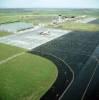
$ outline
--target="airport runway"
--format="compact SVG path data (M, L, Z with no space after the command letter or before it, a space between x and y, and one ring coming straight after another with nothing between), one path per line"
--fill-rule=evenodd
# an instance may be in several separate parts
M29 50L33 49L33 50L29 52L40 55L45 57L53 61L57 66L59 73L57 78L54 84L53 85L41 99L42 100L88 100L92 97L90 94L94 93L92 92L87 92L93 89L96 89L93 91L99 92L98 90L93 87L95 87L95 82L98 82L97 77L97 72L96 74L99 64L98 60L96 57L97 54L95 53L98 53L99 49L97 49L99 44L99 32L83 32L77 31L73 32L69 31L59 30L51 29L41 28L34 31L22 33L23 34L16 34L0 38L0 42L3 43L8 44L19 47ZM47 31L48 30L50 31L50 35L40 35L41 32ZM94 75L97 78L95 79L94 80ZM96 98L98 97L93 96L94 97ZM93 23L95 22L90 22ZM99 98L98 99L95 100L98 100Z
M93 55L96 53L95 50L96 48L99 44L99 32L83 32L75 31L58 38L47 43L41 46L34 49L33 49L32 53L35 53L40 52L42 56L46 57L46 54L49 55L49 58L53 61L55 60L51 59L51 55L53 55L59 59L60 59L64 62L67 63L74 72L74 78L72 82L72 77L70 82L69 80L70 85L69 87L69 84L65 84L66 89L65 87L64 89L62 84L59 85L60 88L61 86L61 92L56 90L56 94L61 94L58 96L59 97L55 99L52 95L52 98L49 91L49 95L48 96L48 91L46 96L46 94L40 99L43 100L83 100L85 98L87 91L88 88L99 64L98 63L96 59ZM68 68L68 66L65 66L65 69L63 65L62 66L61 68L64 70ZM64 83L64 80L60 79L61 83ZM58 82L56 79L56 82L53 84L56 84ZM71 70L67 70L68 74L70 71ZM69 73L67 76L68 79L69 75ZM50 99L45 99L48 98ZM46 53L45 52L46 50Z

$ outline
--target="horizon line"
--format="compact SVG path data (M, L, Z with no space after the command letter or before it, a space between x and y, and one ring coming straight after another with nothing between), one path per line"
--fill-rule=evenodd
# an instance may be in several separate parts
M0 9L99 9L97 6L97 8L93 7L87 7L89 8L85 7L86 8L81 7L81 8L79 7L75 8L77 7L73 8L71 7L72 8L68 7L54 7L56 8L52 7L33 7L35 8L29 7L21 7L23 8L19 7L0 7Z

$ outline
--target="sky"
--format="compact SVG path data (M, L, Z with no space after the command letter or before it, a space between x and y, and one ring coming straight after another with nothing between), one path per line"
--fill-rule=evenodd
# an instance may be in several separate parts
M0 0L0 8L99 8L99 0Z

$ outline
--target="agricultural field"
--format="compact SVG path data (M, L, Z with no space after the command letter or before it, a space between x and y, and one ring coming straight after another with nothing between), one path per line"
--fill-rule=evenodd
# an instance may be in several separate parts
M48 90L55 80L57 76L57 69L55 65L50 61L46 59L39 56L33 55L28 53L23 49L21 49L14 47L2 44L0 44L0 100L33 100L37 100Z

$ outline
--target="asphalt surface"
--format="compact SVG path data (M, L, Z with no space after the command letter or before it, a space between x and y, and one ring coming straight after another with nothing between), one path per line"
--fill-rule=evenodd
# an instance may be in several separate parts
M94 52L96 48L99 44L99 32L85 32L75 31L77 32L72 32L56 39L32 50L32 53L38 53L42 56L49 58L53 61L53 56L54 56L62 61L62 67L61 68L67 72L68 72L67 77L68 81L69 79L69 84L65 84L65 88L62 87L64 86L60 83L64 83L64 80L61 78L60 77L59 90L61 86L61 91L56 91L58 90L56 89L53 90L59 95L58 96L58 98L56 98L50 95L50 92L44 95L41 99L44 100L59 100L57 99L66 100L80 100L85 99L87 91L88 88L91 82L96 70L98 67L98 63L96 59L93 55L96 53ZM71 73L70 69L67 67L70 66L74 73L74 80L73 77L73 72L72 74L72 78L68 78ZM66 66L64 64L63 66L64 61L68 66ZM54 84L58 82L57 79ZM55 88L55 85L54 85L54 89ZM52 90L48 90L51 91L53 91ZM54 96L56 96L55 94ZM88 98L87 100L89 100ZM57 61L58 63L58 60ZM66 79L65 80L66 82Z
M41 100L99 100L99 87L98 89L99 78L97 77L99 72L99 47L99 32L83 32L77 31L69 33L69 31L58 30L50 29L51 35L49 35L43 36L39 34L43 31L47 31L49 29L41 29L33 31L27 33L27 32L20 34L16 34L0 38L0 42L3 43L12 45L28 49L36 48L31 51L30 52L34 54L37 54L46 58L49 59L55 63L58 69L58 76L56 80L52 86L41 98ZM95 24L99 24L99 20L96 20L89 23Z
M98 45L93 54L97 59L98 64L95 68L95 69L93 74L95 75L91 78L93 79L91 80L86 93L85 96L84 100L99 100L99 47Z
M88 23L95 24L99 24L99 19L97 19L95 20Z
M58 99L63 92L64 89L65 91L65 89L70 83L72 79L73 75L72 71L70 70L68 64L60 59L58 58L57 57L57 56L50 54L43 53L39 52L35 51L37 52L34 51L32 52L31 53L42 56L47 57L45 58L52 60L50 61L54 61L52 62L57 66L58 72L58 76L56 80L56 82L54 82L54 83L51 87L47 92L44 96L43 94L43 97L39 100L58 100Z

